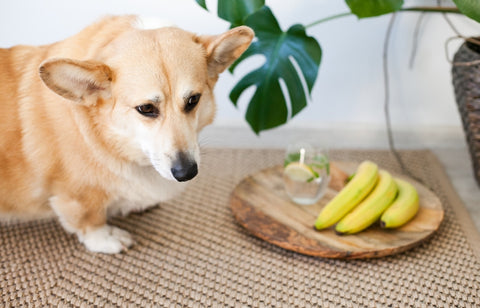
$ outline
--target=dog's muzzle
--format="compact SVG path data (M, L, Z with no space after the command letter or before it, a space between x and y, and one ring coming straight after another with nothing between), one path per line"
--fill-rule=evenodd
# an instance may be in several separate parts
M183 152L179 152L175 160L172 165L171 172L173 176L177 181L181 182L190 180L196 176L198 172L198 168L197 164L194 159L190 158L187 154Z

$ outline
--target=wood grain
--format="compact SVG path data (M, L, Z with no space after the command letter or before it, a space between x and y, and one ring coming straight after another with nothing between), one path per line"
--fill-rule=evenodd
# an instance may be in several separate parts
M286 249L308 255L330 258L368 258L385 256L401 252L417 245L435 233L444 217L444 211L440 201L436 195L423 185L407 177L392 173L396 177L403 178L415 186L419 194L420 204L420 210L413 220L398 229L386 230L382 229L376 224L366 230L354 235L337 235L332 228L320 231L315 230L313 226L316 218L321 210L341 189L347 176L355 171L359 163L349 162L332 162L332 180L324 197L315 204L307 206L297 205L291 201L284 190L282 177L283 167L279 166L263 170L246 178L238 184L231 194L230 205L233 213L237 221L254 235L271 243Z

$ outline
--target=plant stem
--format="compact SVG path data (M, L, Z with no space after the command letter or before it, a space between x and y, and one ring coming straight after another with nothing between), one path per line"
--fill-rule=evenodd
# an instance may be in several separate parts
M389 48L389 44L391 40L391 34L394 24L396 13L393 13L390 19L386 33L383 49L383 62L384 84L384 111L386 123L388 141L390 150L392 154L393 154L401 169L407 175L425 185L427 185L421 179L411 173L407 168L404 163L402 158L398 152L395 147L390 115L390 94L389 77L388 54Z
M415 28L413 39L413 45L410 57L409 66L410 69L412 69L417 51L418 43L419 39L419 35L421 23L425 15L425 12L421 12L419 15Z
M462 14L457 7L434 7L424 6L420 6L418 7L403 8L398 11L408 11L427 12L447 13L451 13Z
M332 20L338 18L353 15L353 13L349 12L344 12L346 13L342 13L330 16L316 21L305 26L305 28L308 28L319 24L324 22Z
M437 7L421 6L417 6L419 7L415 7L403 8L398 11L401 11L406 12L410 11L417 12L446 13L450 13L463 14L455 7ZM351 12L345 12L320 19L305 26L305 28L309 28L317 25L324 22L343 17L353 15L353 13Z

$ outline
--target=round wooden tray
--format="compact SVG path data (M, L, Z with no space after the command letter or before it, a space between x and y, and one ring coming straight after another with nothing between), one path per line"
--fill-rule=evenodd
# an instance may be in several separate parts
M307 255L331 258L368 258L386 256L404 251L417 245L428 238L439 228L444 216L444 211L438 197L425 186L407 177L392 173L396 177L405 179L415 186L419 194L420 204L420 210L412 221L397 229L383 230L376 224L361 232L353 235L337 235L332 228L320 231L314 229L314 223L320 211L338 192L342 188L345 178L356 170L358 163L350 162L332 162L331 167L331 181L324 197L315 204L307 206L297 205L291 201L284 190L282 177L283 167L277 166L263 170L246 178L238 184L231 194L230 201L230 206L237 221L254 235L260 238L283 248Z

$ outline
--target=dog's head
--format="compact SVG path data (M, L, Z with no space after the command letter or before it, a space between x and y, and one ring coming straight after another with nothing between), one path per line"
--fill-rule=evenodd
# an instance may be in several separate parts
M100 50L94 60L88 61L60 58L47 60L40 66L40 76L44 83L52 90L63 97L75 102L76 109L81 108L112 147L124 158L142 165L152 165L165 178L186 181L197 175L197 165L200 159L197 135L202 128L213 121L215 110L213 88L220 74L247 49L254 35L250 28L243 26L234 28L218 36L200 36L175 28L163 28L152 30L132 30L122 34Z

